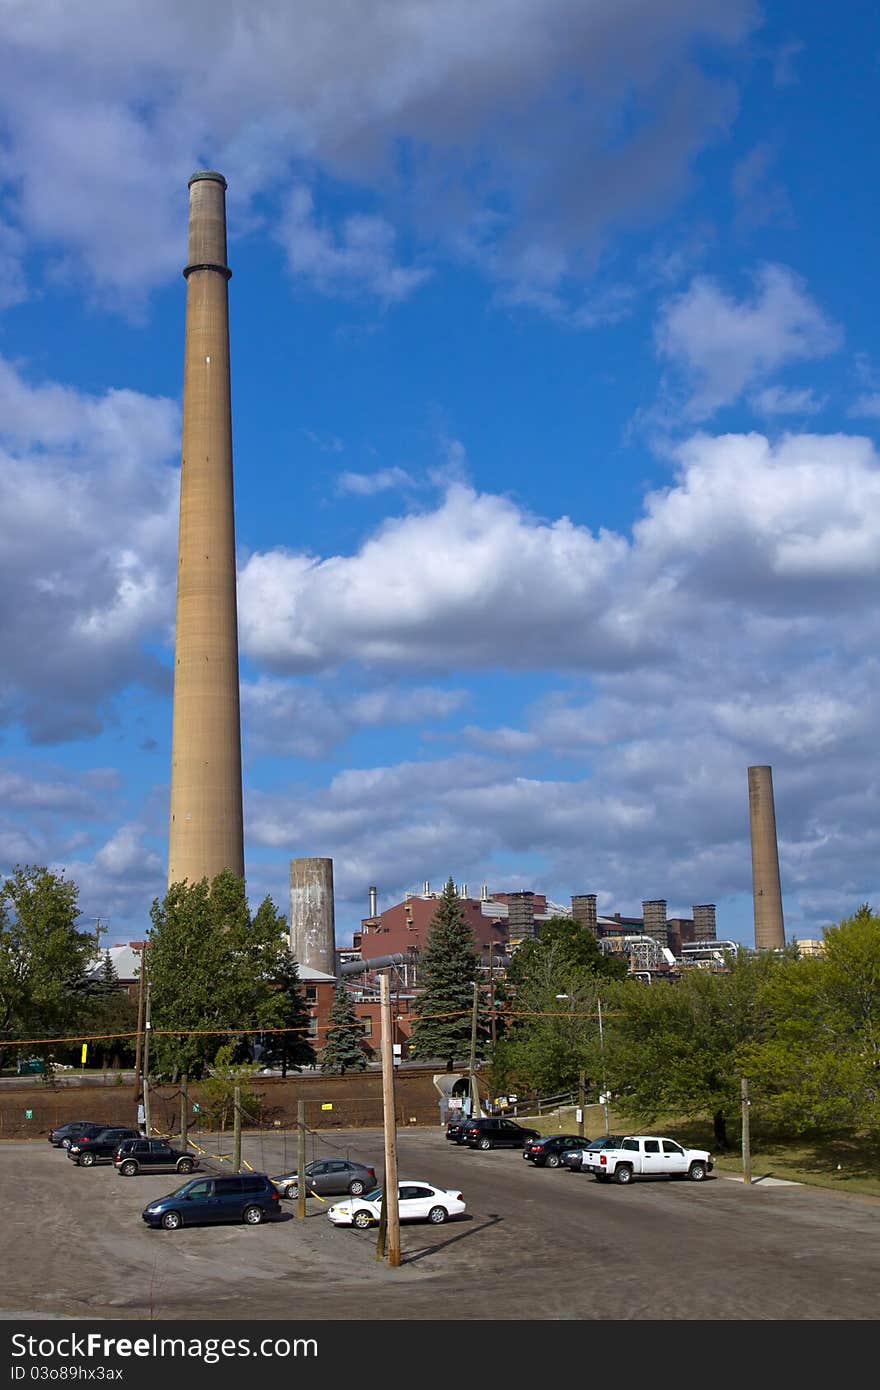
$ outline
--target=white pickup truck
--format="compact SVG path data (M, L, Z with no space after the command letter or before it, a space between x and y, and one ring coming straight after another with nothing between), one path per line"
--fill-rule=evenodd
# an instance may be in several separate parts
M628 1183L636 1176L658 1175L702 1181L713 1168L712 1156L706 1151L686 1149L672 1139L653 1136L626 1136L621 1139L618 1148L584 1149L581 1161L582 1171L593 1173L598 1181L612 1180L622 1184Z

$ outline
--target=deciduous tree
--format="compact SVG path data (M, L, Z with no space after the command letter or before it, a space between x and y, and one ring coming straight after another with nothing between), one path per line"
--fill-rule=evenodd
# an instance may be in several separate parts
M61 875L41 866L18 866L0 886L0 1064L3 1059L2 1041L14 1037L49 1037L68 1031L78 1020L88 964L97 950L97 933L79 929L78 886ZM46 1056L53 1048L28 1045L28 1053Z

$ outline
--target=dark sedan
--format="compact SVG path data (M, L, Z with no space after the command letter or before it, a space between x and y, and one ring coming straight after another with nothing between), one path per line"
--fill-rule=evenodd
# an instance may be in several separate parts
M586 1147L590 1142L588 1138L582 1136L566 1134L543 1137L533 1141L526 1145L523 1151L524 1159L532 1161L536 1167L546 1166L552 1168L558 1168L562 1163L562 1153Z
M48 1140L53 1146L68 1148L72 1138L87 1134L95 1134L108 1127L107 1122L73 1121L49 1129Z

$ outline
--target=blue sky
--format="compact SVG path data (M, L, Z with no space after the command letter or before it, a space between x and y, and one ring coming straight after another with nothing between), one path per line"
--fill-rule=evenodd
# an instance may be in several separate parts
M375 883L383 907L427 881L541 890L557 902L595 891L601 910L637 914L643 899L665 897L674 916L714 900L720 935L753 940L746 768L772 765L787 932L803 938L878 896L877 574L880 563L880 354L875 339L877 77L880 39L870 7L718 0L371 0L187 0L10 1L0 12L0 483L3 493L0 868L49 863L78 881L84 918L105 923L111 943L139 935L165 882L188 175L212 166L227 176L247 874L252 901L269 893L285 911L290 857L333 857L339 942L349 941Z

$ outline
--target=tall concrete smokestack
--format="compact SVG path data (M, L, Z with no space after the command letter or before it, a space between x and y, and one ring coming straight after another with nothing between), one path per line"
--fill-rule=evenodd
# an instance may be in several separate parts
M244 877L239 687L228 313L228 282L231 273L226 264L225 178L215 171L199 171L189 180L190 202L188 262L183 272L187 282L180 502L168 882L197 881L228 869Z
M748 769L748 778L755 934L755 946L759 949L774 949L784 947L785 941L771 766L753 766Z
M334 896L332 858L302 858L290 860L290 930L291 950L299 965L306 966L330 975L336 975Z

